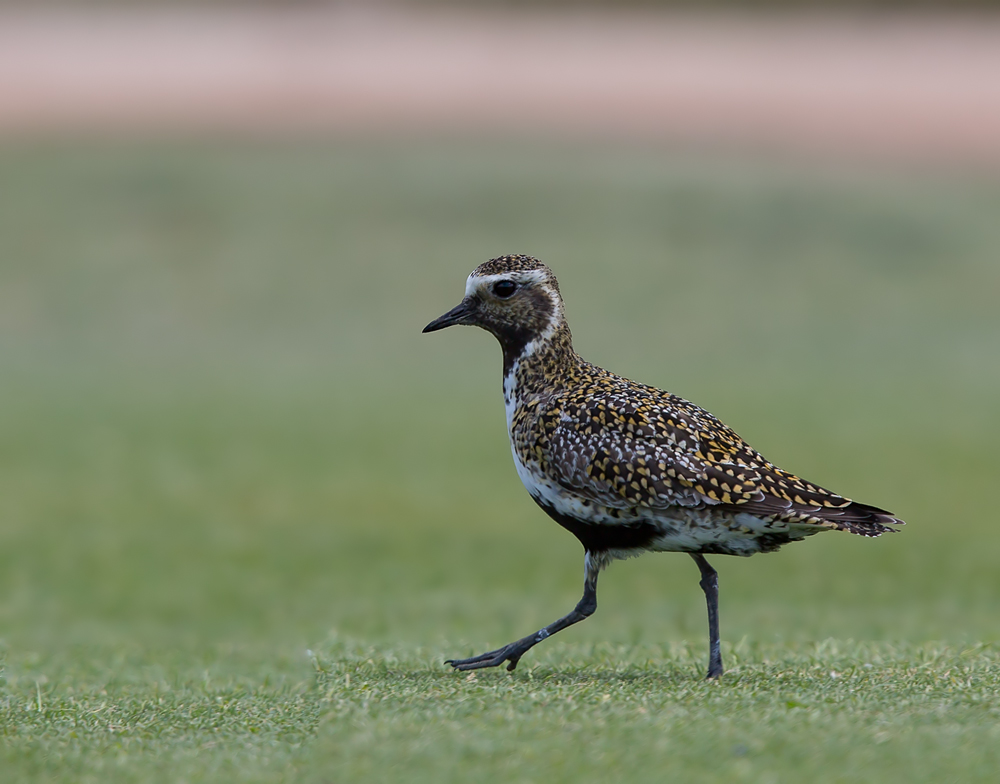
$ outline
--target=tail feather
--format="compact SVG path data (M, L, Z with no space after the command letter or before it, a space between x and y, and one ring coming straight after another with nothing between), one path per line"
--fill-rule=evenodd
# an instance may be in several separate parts
M892 526L900 526L905 524L903 520L896 517L891 513L880 508L852 501L849 505L836 509L826 509L818 510L810 515L827 524L831 523L837 529L864 536L875 537L885 533L893 533L898 531Z

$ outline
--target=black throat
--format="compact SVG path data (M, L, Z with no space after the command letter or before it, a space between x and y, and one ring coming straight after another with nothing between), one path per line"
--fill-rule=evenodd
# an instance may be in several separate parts
M503 357L503 374L506 378L512 369L514 364L523 354L526 347L537 335L532 331L523 327L514 326L500 329L493 332L502 347Z

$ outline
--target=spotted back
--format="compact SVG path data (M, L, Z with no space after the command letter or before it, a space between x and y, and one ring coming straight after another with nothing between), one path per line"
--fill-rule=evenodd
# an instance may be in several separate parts
M677 396L617 376L580 360L577 381L532 401L530 394L515 415L511 435L521 459L531 461L568 491L610 508L664 510L677 506L707 508L842 529L874 536L900 521L883 510L859 504L802 479L773 465L709 412Z

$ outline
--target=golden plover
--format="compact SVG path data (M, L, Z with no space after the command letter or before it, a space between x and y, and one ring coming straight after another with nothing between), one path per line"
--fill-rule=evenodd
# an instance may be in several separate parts
M596 610L596 587L599 572L612 561L650 551L686 552L697 562L708 607L710 650L708 679L723 674L719 637L717 572L706 561L705 554L749 555L776 550L785 544L831 528L874 538L904 522L883 509L854 502L776 467L707 411L673 394L628 380L585 361L574 351L557 280L547 266L529 256L511 254L479 265L467 279L465 297L458 306L424 327L426 333L454 325L476 325L495 335L503 350L503 391L510 442L517 472L532 498L548 515L578 538L585 549L584 595L572 612L533 634L482 655L446 662L461 671L502 665L513 671L524 652L553 634L590 616Z

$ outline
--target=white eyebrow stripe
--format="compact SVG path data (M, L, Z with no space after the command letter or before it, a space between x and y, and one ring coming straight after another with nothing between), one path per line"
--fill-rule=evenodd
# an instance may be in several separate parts
M544 270L523 270L487 275L470 274L467 280L465 296L470 296L480 289L486 287L499 280L513 280L517 282L540 282L546 278Z

